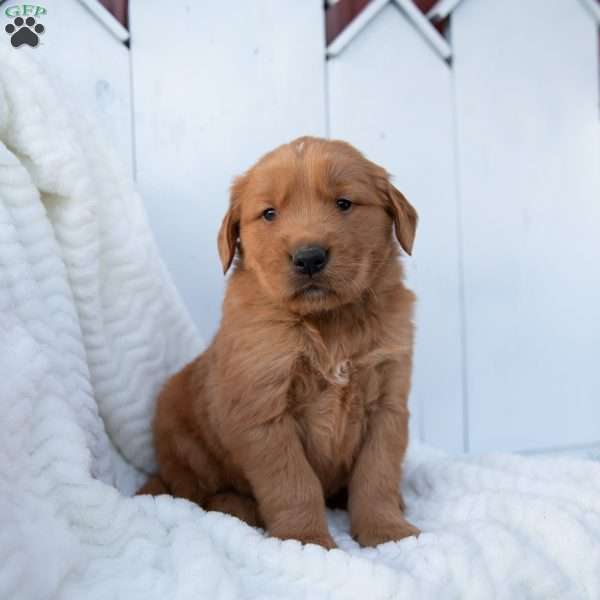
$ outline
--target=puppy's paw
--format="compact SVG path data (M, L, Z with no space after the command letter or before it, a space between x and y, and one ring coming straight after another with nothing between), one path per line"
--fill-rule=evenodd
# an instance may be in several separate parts
M332 537L328 535L314 535L304 536L303 538L299 538L299 541L304 544L315 544L321 546L326 549L329 550L333 549L337 547Z
M283 539L293 539L305 544L313 544L321 546L328 550L333 549L337 547L332 537L328 532L319 533L299 533L287 532L285 533L278 533L274 536Z
M383 522L371 521L358 527L352 529L352 533L355 540L362 546L373 547L387 542L400 540L412 536L419 536L420 530L401 517L399 519L389 522Z

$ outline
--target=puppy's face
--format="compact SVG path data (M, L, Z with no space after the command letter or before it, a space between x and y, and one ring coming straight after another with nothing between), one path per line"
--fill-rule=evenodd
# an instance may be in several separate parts
M387 173L381 168L365 159L358 151L346 143L313 138L300 138L266 155L244 175L236 179L232 188L231 205L219 232L219 251L225 272L229 269L239 243L240 259L244 267L255 272L261 285L272 298L303 314L329 309L356 300L369 288L382 264L396 251L393 230L405 251L410 254L414 238L417 218L416 212L400 192L390 184Z

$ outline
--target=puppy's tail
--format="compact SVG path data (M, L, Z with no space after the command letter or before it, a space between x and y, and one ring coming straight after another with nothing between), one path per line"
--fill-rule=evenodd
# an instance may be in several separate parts
M169 490L166 485L158 475L153 475L136 493L136 495L151 495L155 496L165 494L170 494Z

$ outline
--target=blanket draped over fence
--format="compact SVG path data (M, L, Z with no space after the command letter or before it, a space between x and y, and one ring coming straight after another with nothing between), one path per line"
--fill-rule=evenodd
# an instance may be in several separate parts
M31 59L9 47L0 50L0 519L0 599L22 600L123 598L129 600L270 598L426 599L505 598L600 598L600 466L592 461L495 455L477 458L453 458L413 444L407 459L404 487L409 519L423 529L422 536L369 549L360 548L350 537L346 513L329 512L330 526L340 549L332 551L273 539L227 515L205 512L189 502L168 497L130 497L154 466L150 432L152 410L157 391L167 376L193 357L203 346L162 264L145 218L142 202L91 124L76 116Z

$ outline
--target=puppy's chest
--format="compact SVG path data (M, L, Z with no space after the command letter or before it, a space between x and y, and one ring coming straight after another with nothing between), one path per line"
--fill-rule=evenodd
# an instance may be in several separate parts
M291 382L289 394L289 405L296 422L309 461L320 478L325 488L336 487L336 482L349 472L362 443L366 429L369 410L375 405L380 394L381 382L378 368L361 367L358 360L334 356L329 368L325 369L304 356L299 359Z

